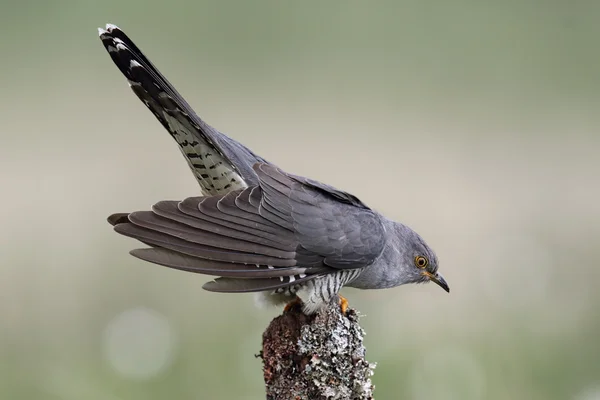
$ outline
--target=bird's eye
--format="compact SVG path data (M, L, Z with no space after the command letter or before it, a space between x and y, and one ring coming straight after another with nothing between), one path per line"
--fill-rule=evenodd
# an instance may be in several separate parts
M428 260L426 257L420 256L416 256L415 259L415 265L419 268L423 269L424 268L428 265Z

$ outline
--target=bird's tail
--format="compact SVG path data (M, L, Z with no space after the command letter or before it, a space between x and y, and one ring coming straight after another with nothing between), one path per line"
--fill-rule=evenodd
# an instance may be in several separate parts
M208 195L223 194L233 190L244 188L257 182L257 178L251 167L255 163L264 160L253 153L243 145L212 128L196 115L192 108L124 32L114 25L108 23L105 29L99 28L100 39L114 62L127 79L133 91L151 111L177 142L204 194Z

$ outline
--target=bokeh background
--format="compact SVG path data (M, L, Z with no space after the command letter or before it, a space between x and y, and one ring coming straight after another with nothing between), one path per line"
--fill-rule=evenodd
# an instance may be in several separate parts
M97 38L96 28L112 21L127 32L207 121L288 171L324 181L351 192L376 209L417 229L436 250L452 290L449 296L433 284L367 292L349 289L344 292L362 313L369 360L378 364L374 378L377 399L600 399L600 202L600 49L600 2L596 1L355 1L192 1L1 0L0 5L0 191L0 399L264 399L259 351L262 331L280 309L256 310L252 295L219 295L200 290L207 278L143 263L126 254L138 244L114 233L104 219L113 212L145 209L159 200L194 196L200 192L174 142L128 88Z

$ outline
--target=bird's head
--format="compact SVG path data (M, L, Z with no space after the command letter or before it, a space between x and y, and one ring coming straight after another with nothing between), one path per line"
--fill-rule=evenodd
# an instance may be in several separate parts
M438 271L438 259L435 253L419 235L408 227L403 227L399 233L400 241L396 244L399 248L398 253L401 257L402 262L401 269L403 270L405 283L419 283L434 282L447 292L451 290L443 277Z
M384 220L386 240L385 246L381 255L370 267L365 269L349 286L365 289L379 289L396 287L403 284L434 282L449 293L449 286L443 277L438 271L438 260L435 253L417 233L405 225L388 220Z

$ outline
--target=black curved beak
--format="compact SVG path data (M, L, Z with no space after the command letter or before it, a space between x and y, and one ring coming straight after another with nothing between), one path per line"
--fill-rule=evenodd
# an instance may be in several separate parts
M429 278L429 280L435 283L447 292L449 293L450 289L448 284L442 275L438 273L434 274L433 274L429 272L425 271L421 273L423 274L423 275Z

